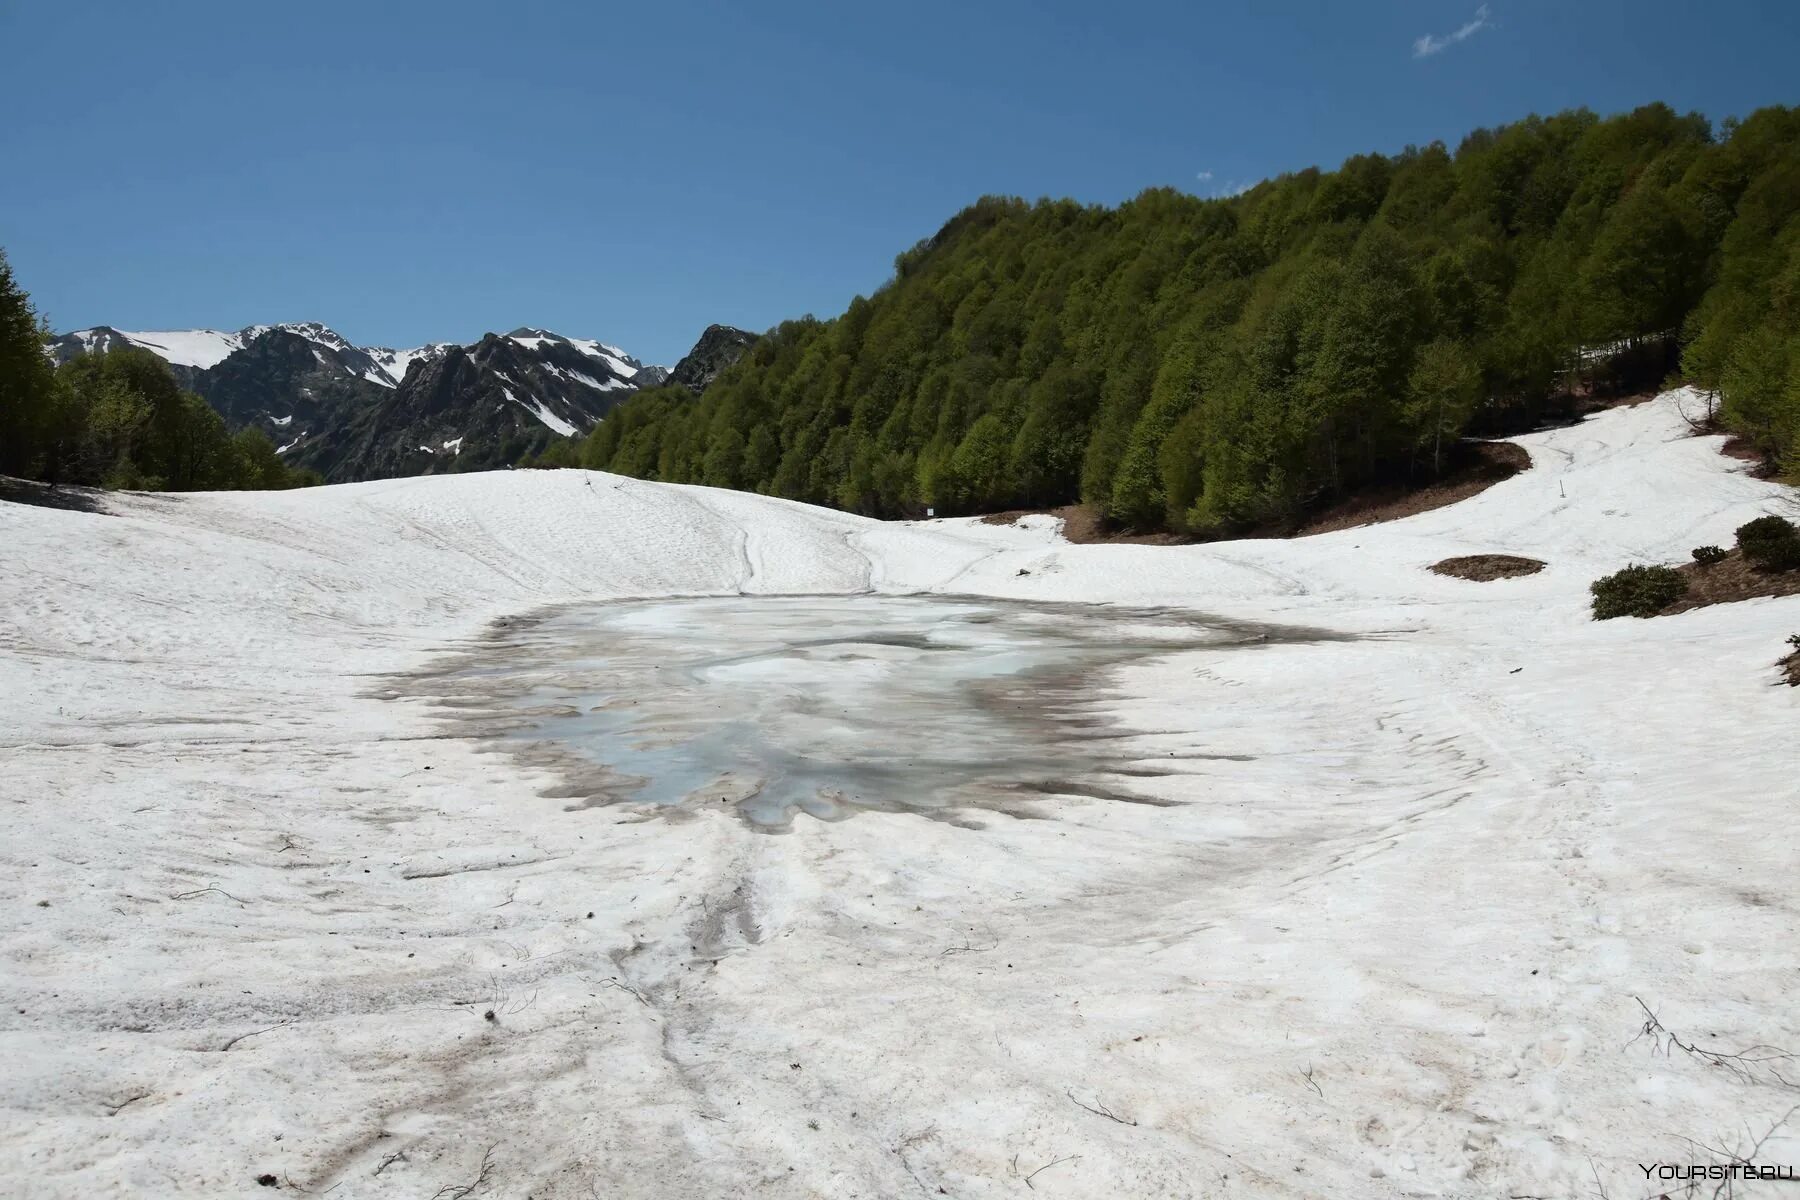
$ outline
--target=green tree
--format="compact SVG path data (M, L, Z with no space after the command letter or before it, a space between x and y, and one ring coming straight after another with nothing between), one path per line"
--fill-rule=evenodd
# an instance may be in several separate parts
M45 439L58 415L53 411L59 403L53 371L43 351L45 332L26 292L18 285L4 252L0 250L0 473L29 476L43 455Z
M1429 448L1432 475L1441 474L1444 444L1457 438L1466 426L1481 396L1481 376L1478 364L1462 343L1441 337L1420 348L1409 375L1403 412L1407 424L1414 432L1415 446Z

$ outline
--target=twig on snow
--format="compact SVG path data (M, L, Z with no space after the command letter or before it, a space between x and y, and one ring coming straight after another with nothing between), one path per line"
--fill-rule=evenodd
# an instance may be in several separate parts
M961 946L951 946L944 949L940 952L940 956L966 952L981 953L990 952L996 949L999 943L998 939L990 932L991 944L985 945L975 945L966 936Z
M1081 1155L1070 1155L1047 1163L1023 1177L1028 1189L1035 1190L1032 1180L1036 1175L1057 1165L1078 1160Z
M498 1142L487 1148L483 1155L475 1178L465 1185L447 1185L434 1194L433 1200L464 1200L487 1184L493 1168L492 1157Z
M1324 1097L1322 1090L1316 1081L1314 1075L1314 1068L1310 1063L1305 1071L1301 1072L1302 1077L1306 1084L1310 1087L1323 1099Z
M1716 1160L1723 1159L1726 1166L1743 1166L1753 1163L1764 1145L1800 1110L1800 1104L1791 1107L1760 1136L1755 1138L1748 1150L1728 1151L1686 1137L1682 1138L1690 1147L1708 1152ZM1729 1172L1711 1193L1713 1200L1729 1200L1736 1196L1735 1179ZM1699 1180L1690 1179L1684 1193L1690 1196L1699 1195Z
M206 887L171 895L170 899L176 901L194 898L209 893L216 893L244 906L247 902L215 886L210 885Z
M278 1029L287 1025L290 1021L281 1021L272 1026L247 1032L231 1038L218 1048L217 1052L223 1052L228 1051L237 1044L252 1037Z
M1066 1094L1071 1101L1079 1107L1086 1111L1106 1118L1120 1124L1134 1127L1139 1124L1136 1120L1119 1116L1102 1103L1096 1094L1095 1105L1088 1105L1073 1096L1072 1090L1066 1090Z
M1608 1194L1603 1183L1599 1177L1597 1167L1591 1156L1589 1158L1590 1170L1593 1176L1599 1200L1609 1200Z
M104 1104L108 1109L108 1116L115 1116L126 1107L136 1102L149 1097L152 1092L146 1092L133 1095L115 1104Z
M631 986L614 979L600 981L599 986L606 988L612 988L624 991L636 998L640 1003L650 1007L651 1002L642 992Z
M1648 1037L1656 1051L1666 1056L1674 1049L1679 1049L1709 1066L1719 1067L1746 1083L1769 1082L1759 1076L1759 1071L1765 1074L1779 1086L1792 1089L1800 1086L1785 1076L1773 1064L1788 1064L1796 1058L1795 1054L1770 1045L1756 1044L1734 1053L1722 1053L1706 1049L1683 1039L1663 1025L1658 1016L1641 998L1633 996L1646 1017L1643 1026L1627 1045Z
M906 1171L923 1193L929 1196L934 1194L933 1189L921 1178L908 1159L908 1152L917 1146L936 1137L937 1129L934 1124L904 1137L894 1151ZM939 1188L936 1194L942 1194L943 1189ZM1016 1174L1016 1154L1014 1173Z

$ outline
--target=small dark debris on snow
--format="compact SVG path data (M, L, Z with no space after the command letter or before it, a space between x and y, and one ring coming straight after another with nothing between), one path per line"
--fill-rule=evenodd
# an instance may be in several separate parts
M274 1187L278 1186L279 1181L277 1176L272 1173L266 1173L257 1176L256 1181L260 1186L267 1187Z

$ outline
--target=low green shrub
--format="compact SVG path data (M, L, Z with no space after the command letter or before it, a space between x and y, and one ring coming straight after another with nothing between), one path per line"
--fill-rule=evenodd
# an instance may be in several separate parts
M1709 566L1724 560L1727 556L1727 551L1717 545L1708 545L1694 548L1691 553L1695 562L1703 566Z
M1753 520L1738 528L1736 534L1738 546L1752 566L1765 571L1785 571L1800 568L1800 531L1794 524L1779 516L1768 515Z
M1677 571L1670 567L1633 565L1595 581L1590 587L1594 620L1603 620L1624 616L1651 617L1681 598L1687 591L1686 579Z

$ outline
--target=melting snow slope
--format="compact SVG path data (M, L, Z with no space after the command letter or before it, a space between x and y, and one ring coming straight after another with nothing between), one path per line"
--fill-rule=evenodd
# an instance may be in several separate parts
M1763 1069L1749 1082L1638 1040L1641 998L1690 1039L1800 1048L1792 765L1800 693L1770 685L1800 598L1739 603L1646 622L1586 620L1586 582L1630 559L1671 560L1790 500L1686 433L1675 396L1525 439L1535 468L1467 502L1399 522L1299 540L1178 548L1065 545L1047 523L888 525L765 498L568 471L400 479L291 493L109 497L109 516L0 505L0 750L6 757L0 954L0 1170L24 1196L251 1194L257 1174L335 1197L426 1195L474 1180L490 1147L492 1195L1024 1195L1031 1195L1477 1196L1645 1193L1637 1162L1674 1161L1771 1126L1796 1099ZM768 837L709 810L679 823L608 808L568 814L523 767L442 733L417 704L383 699L383 674L417 666L510 613L573 598L868 589L1174 604L1361 633L1359 640L1172 655L1096 681L1141 761L1185 776L1131 781L1170 806L1048 797L1035 820L972 812L970 827L877 812ZM1552 564L1536 577L1474 585L1425 572L1436 558L1485 550L1530 553ZM1763 1146L1768 1162L1800 1159L1791 1130Z

